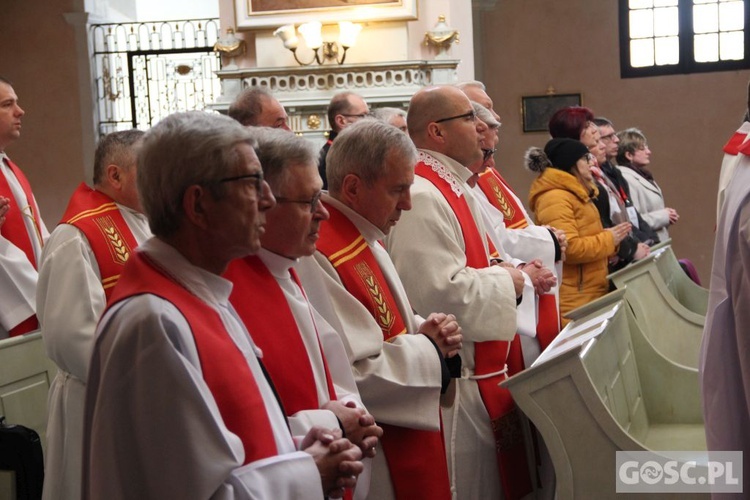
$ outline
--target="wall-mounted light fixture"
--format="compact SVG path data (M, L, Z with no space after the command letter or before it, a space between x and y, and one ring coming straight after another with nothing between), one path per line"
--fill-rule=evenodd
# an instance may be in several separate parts
M230 62L222 69L237 69L237 66L235 62L235 57L245 54L246 44L245 40L237 38L235 34L234 29L230 27L226 30L226 35L218 40L214 45L213 50L220 53L228 58Z
M339 23L339 37L338 42L330 41L323 41L321 32L322 26L321 22L314 21L302 24L297 29L291 24L280 27L273 34L281 39L285 47L291 51L296 61L301 65L309 65L315 62L321 64L330 59L334 60L339 64L343 64L345 59L347 50L355 45L357 37L362 28L362 24L356 24L347 21ZM314 56L309 62L302 62L298 57L296 52L300 41L296 35L297 30L305 41L306 45L314 51ZM343 50L339 61L339 44Z
M440 15L437 24L425 34L424 43L426 45L432 45L436 47L438 51L437 59L444 59L448 57L448 51L452 43L459 43L459 32L447 25L445 15Z

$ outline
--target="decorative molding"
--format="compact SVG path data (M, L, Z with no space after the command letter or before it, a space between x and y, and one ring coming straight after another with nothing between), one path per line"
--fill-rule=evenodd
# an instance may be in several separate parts
M430 61L419 60L415 61L384 62L380 63L276 68L250 68L217 71L224 91L220 100L209 107L223 113L242 88L259 85L267 87L285 107L290 119L290 125L295 132L310 137L315 140L323 139L323 132L328 129L326 110L332 95L345 90L353 91L361 95L371 107L389 106L406 107L412 95L424 86L456 83L458 60L442 60Z

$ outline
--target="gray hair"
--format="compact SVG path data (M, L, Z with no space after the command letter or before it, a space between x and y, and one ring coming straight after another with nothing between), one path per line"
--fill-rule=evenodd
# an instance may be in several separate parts
M257 141L256 151L262 167L265 179L271 187L274 193L281 195L293 174L288 169L293 165L312 165L317 168L319 149L308 140L290 133L284 130L264 127L250 127L251 136Z
M492 114L487 108L480 104L474 101L471 101L472 106L476 114L478 119L485 123L489 128L494 129L500 128L501 124Z
M594 124L598 127L607 126L614 128L612 121L611 121L605 117L599 116L600 117L595 117L593 120Z
M231 104L227 112L228 116L234 119L245 126L257 126L259 118L263 110L263 100L273 98L273 96L267 88L260 86L252 86L242 91Z
M627 158L626 153L634 154L638 150L646 147L647 141L645 136L638 128L628 128L628 129L621 131L616 134L619 139L617 158L618 165L627 166L631 164L630 160Z
M383 107L379 108L371 109L371 115L375 118L390 124L390 120L395 116L400 116L406 119L407 114L405 110L400 108L392 107Z
M214 197L221 198L225 195L225 190L219 180L230 175L241 160L237 145L243 143L254 148L255 144L249 131L237 122L225 116L198 111L171 114L145 133L138 157L137 185L142 205L147 216L152 233L157 236L169 236L178 230L184 216L182 205L183 196L188 187L194 185L205 185Z
M100 139L95 152L93 182L96 186L103 181L104 171L108 165L114 164L124 168L128 168L132 164L136 157L137 152L135 146L143 137L146 132L136 129L117 131L106 135Z
M387 173L385 167L390 154L394 154L407 159L417 164L417 150L407 135L396 128L378 120L367 118L355 123L344 129L332 144L327 157L326 168L329 189L332 195L336 196L341 191L344 178L349 174L354 174L361 178L367 186L372 186L376 181Z
M483 82L475 80L469 80L471 81L460 82L454 85L457 87L462 90L463 90L469 87L475 87L479 88L483 91L486 91L486 86Z

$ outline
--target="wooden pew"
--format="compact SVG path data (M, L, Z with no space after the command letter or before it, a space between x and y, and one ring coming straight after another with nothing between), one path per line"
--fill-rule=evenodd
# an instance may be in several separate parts
M42 446L46 446L47 404L47 398L50 385L57 371L57 367L46 355L40 332L35 332L23 336L0 340L0 415L4 415L8 424L20 424L33 429L40 435ZM13 473L0 470L0 500L15 499L15 482Z
M707 302L707 293L705 299L698 299L700 292L693 289L697 286L682 272L669 246L665 246L646 258L632 264L608 276L617 288L625 290L625 299L631 308L634 316L644 334L649 337L659 351L668 358L680 364L697 369ZM693 288L684 288L680 276L690 283ZM678 291L674 294L671 288L692 291L683 293ZM705 306L698 306L699 301L704 300ZM678 297L691 306L686 306Z
M709 290L693 282L680 265L673 251L671 245L666 245L663 250L658 250L656 255L655 262L660 274L664 280L667 287L677 300L681 304L691 311L702 316L706 315L707 310Z
M570 313L573 320L531 367L502 383L511 391L517 404L539 430L549 450L556 473L556 493L559 500L589 498L616 498L615 451L678 450L706 450L697 370L677 364L662 355L640 328L624 299L625 291L617 291ZM645 494L638 494L639 499L656 498Z

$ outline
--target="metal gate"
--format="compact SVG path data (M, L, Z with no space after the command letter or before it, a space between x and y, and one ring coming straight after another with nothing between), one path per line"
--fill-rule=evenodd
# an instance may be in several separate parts
M98 117L98 130L100 135L119 130L134 128L147 129L164 117L176 111L202 110L217 99L221 91L220 79L214 73L222 68L220 55L212 50L219 36L219 19L91 25L90 38L93 48L93 61Z

